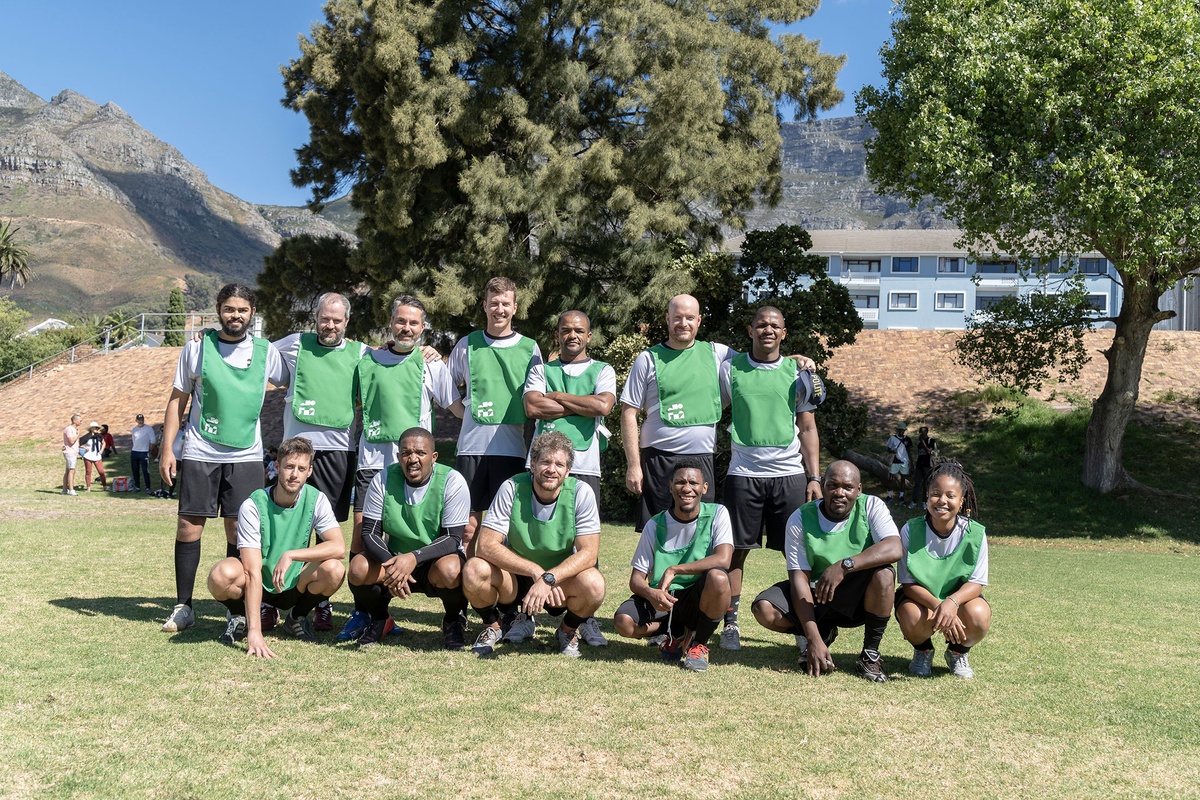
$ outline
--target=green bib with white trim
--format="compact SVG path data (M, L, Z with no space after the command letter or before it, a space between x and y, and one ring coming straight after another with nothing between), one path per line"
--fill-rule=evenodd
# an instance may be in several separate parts
M258 422L265 394L265 383L269 343L265 339L252 337L253 352L250 364L244 368L233 367L223 359L217 345L219 333L210 330L202 339L201 372L201 396L198 432L202 437L214 443L239 449L251 448L257 440Z
M717 504L701 503L696 529L692 541L685 547L675 550L666 549L665 544L668 535L667 522L669 511L663 511L653 517L656 538L652 573L649 586L657 589L668 567L695 562L708 556L711 546L712 526ZM667 589L671 591L682 589L694 584L701 575L676 575Z
M539 520L534 516L532 475L527 472L513 477L514 489L513 503L509 522L508 545L514 552L548 570L560 564L573 553L576 534L575 501L577 481L575 477L567 477L558 496L551 519L546 521Z
M937 557L928 550L926 545L930 534L925 518L921 516L908 521L909 540L906 565L911 576L939 600L943 600L969 579L979 561L985 530L983 525L974 520L969 520L964 537L955 550L944 558Z
M405 430L419 425L424 378L425 363L420 351L415 349L404 361L391 365L382 365L368 354L359 361L357 367L357 383L363 411L363 436L370 443L396 442Z
M383 532L387 535L387 544L390 552L394 554L408 553L430 544L440 536L441 524L445 502L445 486L451 467L435 463L427 488L421 500L415 504L406 501L406 481L401 465L396 463L386 467L382 523Z
M304 562L294 561L286 573L283 586L277 590L273 583L273 571L281 556L288 551L308 547L311 539L316 500L319 493L313 486L305 483L293 507L283 508L275 503L272 488L255 490L250 497L258 508L262 557L261 568L264 590L279 593L296 587L300 573L305 566Z
M867 495L863 494L858 497L844 526L831 532L824 532L820 525L816 501L806 503L801 509L801 519L805 549L811 570L809 579L816 580L830 564L859 555L869 546L871 539L869 523L865 507Z
M339 429L347 429L354 421L354 404L353 381L361 353L361 344L345 339L343 348L333 348L322 346L316 333L300 334L293 389L292 413L296 419L307 424Z
M787 447L795 438L796 379L798 369L794 360L785 357L777 368L767 369L756 368L750 361L749 356L743 353L735 357L730 364L730 385L733 441L741 446L762 447Z

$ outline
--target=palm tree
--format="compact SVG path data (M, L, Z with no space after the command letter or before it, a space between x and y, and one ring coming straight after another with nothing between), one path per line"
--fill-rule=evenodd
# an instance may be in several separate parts
M15 235L20 229L11 227L11 221L0 222L0 283L6 275L11 277L11 288L15 288L19 285L24 285L32 275L32 270L28 262L29 251L17 243Z

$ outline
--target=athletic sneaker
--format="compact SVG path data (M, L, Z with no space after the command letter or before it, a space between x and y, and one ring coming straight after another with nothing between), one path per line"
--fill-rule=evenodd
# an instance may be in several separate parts
M260 604L261 624L261 628L264 633L275 628L279 621L280 616L278 609L264 602Z
M348 641L352 639L358 639L371 624L371 620L370 615L366 612L361 610L355 609L350 616L339 633L335 637L336 641Z
M290 614L282 621L281 628L283 632L301 641L310 641L314 640L311 624L307 616L298 619L293 617Z
M874 682L887 682L888 678L882 669L880 652L876 651L863 649L860 653L855 665L856 671L861 677Z
M661 648L663 644L667 642L669 637L665 634L659 634L654 636L649 637L647 641L652 646Z
M906 506L910 509L914 509L917 507L917 503L914 501L910 501Z
M923 650L914 649L912 659L907 670L912 674L919 677L930 677L932 673L932 663L935 649Z
M967 653L956 653L948 649L945 653L946 664L950 669L951 673L957 677L968 680L973 679L974 675L973 669L969 665Z
M566 631L560 627L556 632L556 637L559 654L573 658L579 658L580 654L579 643L580 639L578 630Z
M232 615L227 622L227 625L220 637L220 641L225 644L230 645L245 638L247 633L247 625L245 615Z
M588 645L594 647L600 647L607 646L608 641L601 631L597 621L594 617L590 617L580 626L579 630L582 640Z
M683 646L684 642L683 638L677 639L667 636L665 640L659 647L661 660L672 662L678 662L683 654Z
M63 494L65 494L69 496L77 496L78 494L77 490L72 489L67 491Z
M358 638L356 643L359 648L366 647L379 644L386 635L391 631L394 626L392 618L388 617L382 620L372 621L367 614L367 623Z
M682 663L683 668L691 671L702 672L708 670L709 660L709 650L706 645L698 644L693 644L686 652L685 658Z
M486 626L482 630L477 639L473 647L471 652L481 657L488 656L494 652L495 647L501 640L502 634L499 627Z
M722 632L720 643L721 649L735 651L741 650L740 633L737 623L726 624Z
M522 613L517 613L511 624L499 639L503 642L517 644L534 637L536 629L536 621L535 617Z
M444 619L442 625L442 632L446 649L454 651L460 650L465 647L465 631L461 615L455 615L448 620Z
M333 629L331 604L327 601L323 601L316 606L313 616L313 624L312 626L314 631L330 631Z
M186 604L177 604L173 608L167 619L160 629L164 632L179 632L191 627L195 624L193 609Z

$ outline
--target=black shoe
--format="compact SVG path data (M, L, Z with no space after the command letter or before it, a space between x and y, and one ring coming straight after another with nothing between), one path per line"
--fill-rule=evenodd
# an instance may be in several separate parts
M390 616L382 620L372 620L357 640L357 646L361 648L379 644L392 630L394 623Z
M878 651L870 650L862 650L857 660L855 667L857 674L870 681L877 682L887 682L888 679L881 666L881 657Z
M461 619L461 615L456 615L447 620L443 620L442 627L444 642L446 649L454 651L461 650L465 647L465 631Z

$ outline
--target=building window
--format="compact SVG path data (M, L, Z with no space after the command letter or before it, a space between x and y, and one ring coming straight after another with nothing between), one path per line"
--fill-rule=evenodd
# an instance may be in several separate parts
M1108 296L1104 294L1090 294L1087 299L1090 306L1097 312L1103 314L1107 314Z
M1100 258L1081 258L1079 261L1079 273L1087 275L1103 275L1107 274L1107 264L1106 259Z
M917 273L919 270L919 259L915 257L893 257L891 263L891 269L892 273Z
M889 292L889 310L917 310L917 292Z
M938 263L938 272L943 273L958 274L965 273L965 259L960 257L940 257Z
M1015 261L1008 260L1006 261L998 261L979 263L976 272L984 274L1018 274L1018 269Z
M976 295L975 306L975 311L986 311L998 305L1005 295Z
M845 268L857 272L870 272L879 273L881 262L879 259L846 259L842 261Z
M852 294L850 297L855 308L879 308L879 295L874 295Z
M935 297L936 301L936 309L941 310L962 311L964 308L964 292L937 292Z

